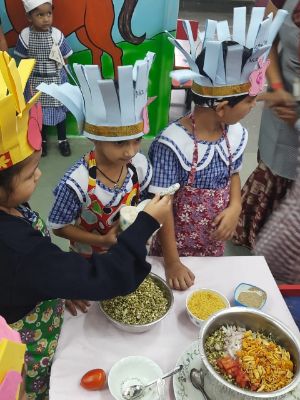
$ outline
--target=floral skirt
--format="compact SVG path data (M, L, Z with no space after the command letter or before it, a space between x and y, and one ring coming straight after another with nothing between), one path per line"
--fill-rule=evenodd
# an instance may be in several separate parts
M232 240L234 244L244 246L250 249L254 248L256 242L257 236L271 214L278 206L291 186L294 181L273 174L269 168L261 161L260 161L256 169L255 169L247 180L242 190L242 210L233 240Z
M49 390L50 370L54 355L57 346L63 320L64 308L64 300L48 300L37 305L34 310L22 319L10 325L20 333L22 342L27 346L25 358L26 371L25 388L27 400L47 400L49 396Z

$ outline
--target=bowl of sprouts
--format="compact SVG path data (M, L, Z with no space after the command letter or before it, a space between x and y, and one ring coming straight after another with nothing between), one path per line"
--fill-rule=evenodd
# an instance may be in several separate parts
M139 333L147 331L155 326L164 319L171 310L174 300L172 291L164 280L154 273L150 273L137 289L131 294L124 296L118 296L109 300L100 301L100 308L108 320L118 328L124 331L135 333Z
M233 307L221 311L210 317L203 325L199 335L199 351L205 376L204 385L208 395L213 399L231 400L240 399L280 399L295 388L300 382L300 348L299 339L281 322L273 317L253 308Z

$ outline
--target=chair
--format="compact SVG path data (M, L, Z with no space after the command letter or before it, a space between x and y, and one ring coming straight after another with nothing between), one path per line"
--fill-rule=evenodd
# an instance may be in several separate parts
M296 285L280 284L282 285L278 285L280 291L293 317L299 329L300 329L300 284Z
M184 89L186 94L185 101L186 108L189 109L191 108L191 91L192 81L189 81L182 85L178 82L172 78L172 85L171 90L180 90ZM184 47L188 46L188 38L183 26L183 20L178 18L177 22L176 39L181 40ZM180 69L189 68L189 66L186 62L182 54L175 47L174 58L174 69ZM194 40L197 40L198 32L199 22L195 20L189 20Z

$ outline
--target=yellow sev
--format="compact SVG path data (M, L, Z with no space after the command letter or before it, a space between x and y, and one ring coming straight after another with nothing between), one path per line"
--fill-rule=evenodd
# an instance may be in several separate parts
M209 316L218 311L222 309L226 308L226 304L222 298L216 293L211 292L207 290L207 291L204 290L193 293L188 301L188 308L191 313L196 317L202 320L206 320Z
M244 336L241 350L235 354L240 358L243 370L246 371L249 377L251 384L256 387L258 392L269 392L277 390L289 384L293 377L293 363L290 359L290 353L280 346L271 340L260 337L254 337L252 331L247 331Z

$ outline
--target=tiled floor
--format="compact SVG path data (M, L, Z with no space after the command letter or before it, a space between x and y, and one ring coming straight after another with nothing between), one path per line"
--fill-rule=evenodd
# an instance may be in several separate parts
M91 148L91 144L87 139L81 138L71 138L72 156L65 158L60 155L54 138L51 139L48 157L41 159L41 169L43 174L38 187L32 199L31 204L34 209L39 210L42 217L47 217L53 199L52 195L52 191L59 179L67 169L71 165L82 155ZM230 0L223 1L219 0L181 0L180 18L197 19L202 23L207 17L220 20L230 18L232 6L244 4L252 4L251 0L246 1ZM257 107L243 122L249 131L249 140L245 154L243 169L240 174L243 183L250 173L256 167L256 156L258 135L261 111L262 106L260 103ZM177 90L172 93L170 116L170 121L178 118L185 112L184 103L184 91ZM238 255L249 254L248 250L227 244L226 255ZM54 242L64 249L67 249L68 245L64 239L53 237ZM150 144L150 140L144 139L142 149L146 153ZM220 10L216 13L215 9Z

